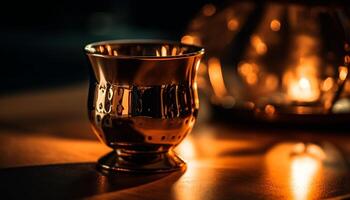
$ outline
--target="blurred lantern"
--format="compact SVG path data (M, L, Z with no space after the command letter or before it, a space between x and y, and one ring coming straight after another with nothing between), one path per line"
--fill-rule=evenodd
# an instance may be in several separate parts
M350 8L347 4L340 1L319 2L315 1L306 2L294 0L296 1L239 1L227 2L223 5L208 4L203 6L200 13L190 22L187 32L182 38L182 42L187 43L202 45L206 48L207 56L200 69L199 80L207 83L199 84L200 89L206 93L212 104L224 110L249 112L263 119L282 119L287 116L322 116L326 119L330 115L343 116L337 119L348 117L350 112L350 83L348 79L348 70L350 63Z

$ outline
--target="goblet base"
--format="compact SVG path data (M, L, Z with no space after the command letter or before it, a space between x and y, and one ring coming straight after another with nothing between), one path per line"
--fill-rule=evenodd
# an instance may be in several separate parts
M98 160L97 168L101 171L105 173L118 172L153 173L159 173L176 171L181 170L185 170L187 164L181 159L172 151L157 153L126 153L119 150L115 150L105 155Z

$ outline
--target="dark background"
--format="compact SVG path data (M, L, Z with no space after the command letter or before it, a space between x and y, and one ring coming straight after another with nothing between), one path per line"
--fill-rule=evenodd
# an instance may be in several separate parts
M115 39L144 38L152 38L176 40L180 40L181 36L185 31L189 22L200 10L205 3L218 3L214 1L185 0L153 2L132 0L128 1L113 0L99 1L59 1L11 1L2 6L0 30L1 44L0 52L1 58L1 73L0 96L20 91L53 87L77 83L87 80L88 63L83 51L84 46L90 42Z

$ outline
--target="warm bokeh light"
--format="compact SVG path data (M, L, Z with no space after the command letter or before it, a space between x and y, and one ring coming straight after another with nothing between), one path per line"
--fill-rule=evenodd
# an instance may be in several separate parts
M203 15L207 16L211 16L215 14L216 10L216 7L212 4L208 4L204 5L202 9Z
M344 91L346 92L350 92L350 82L348 81L347 80L344 84Z
M350 44L347 42L345 42L344 47L345 52L346 51L350 51Z
M251 102L252 101L248 101L244 103L244 107L250 110L253 110L255 107L255 103Z
M340 66L338 69L339 73L339 78L342 82L343 81L347 78L348 72L348 68L344 66Z
M272 105L268 104L267 106L266 104L264 111L265 109L265 113L269 116L270 116L274 115L275 111L275 107Z
M290 98L297 101L304 101L309 102L317 100L320 94L319 90L312 87L311 84L311 80L305 77L301 77L299 80L290 82L290 86L288 92Z
M233 18L229 20L228 20L227 24L227 28L232 31L237 30L239 26L239 23L237 19Z
M259 67L254 63L243 62L239 64L238 69L239 74L242 76L249 85L253 85L257 83L258 79Z
M185 35L181 38L181 42L185 44L200 45L201 43L200 38L196 36L190 35Z
M320 96L321 96L322 82L320 78L320 64L321 60L319 56L315 52L318 48L318 39L313 36L301 34L294 38L294 46L295 50L291 57L293 61L288 68L284 74L282 78L283 86L286 90L287 94L287 99L290 100L300 102L313 102L319 100Z
M214 92L217 97L224 97L227 93L227 89L226 89L223 77L221 64L218 58L213 57L208 60L208 69L209 79L213 88Z
M279 81L276 75L272 74L270 74L266 76L265 81L265 86L267 89L272 91L277 89L278 85L279 85Z
M345 113L350 112L350 103L349 99L344 98L339 100L334 104L334 105L332 109L332 112L337 113Z
M283 85L287 88L287 92L288 98L294 101L307 102L312 102L318 100L321 94L320 87L321 86L320 81L318 77L317 64L317 58L311 57L307 59L300 59L300 64L295 68L293 68L285 73L283 77Z
M349 55L345 55L344 58L344 63L346 64L350 64L350 56ZM345 51L350 51L350 46L348 43L347 45L347 49L346 47L347 50Z
M267 51L268 50L267 46L259 36L255 35L254 34L251 38L251 44L254 48L257 54L262 55L264 55Z
M326 91L325 92L330 90L333 86L334 85L334 81L332 77L327 77L323 82L322 87L322 91Z
M271 30L275 31L279 31L281 26L281 24L279 20L275 19L271 21L270 26Z

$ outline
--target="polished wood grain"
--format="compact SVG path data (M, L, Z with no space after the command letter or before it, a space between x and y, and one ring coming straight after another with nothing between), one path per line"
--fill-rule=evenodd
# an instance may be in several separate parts
M1 188L2 194L14 199L68 199L75 198L98 199L185 199L193 200L206 199L343 199L350 198L350 137L347 133L327 131L317 132L281 129L262 129L234 124L229 126L200 119L192 134L175 149L187 163L187 170L168 174L105 174L95 170L95 160L110 151L107 147L96 140L89 127L85 111L85 97L86 87L83 85L40 92L14 95L0 98L0 168L0 178L3 184ZM309 149L305 149L301 141L313 142ZM41 102L38 109L34 109L37 101Z

